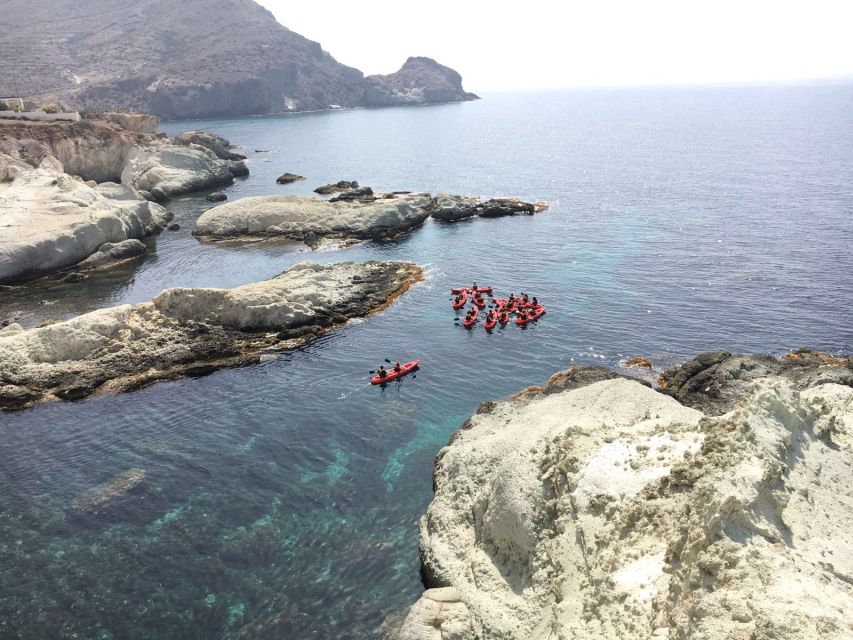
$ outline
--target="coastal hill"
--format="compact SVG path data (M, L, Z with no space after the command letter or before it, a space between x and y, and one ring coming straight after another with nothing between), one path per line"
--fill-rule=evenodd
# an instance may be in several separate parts
M74 108L95 111L132 111L155 114L168 119L272 113L347 107L458 101L476 98L462 89L459 74L426 58L411 58L397 74L365 78L361 71L339 63L318 44L280 25L271 13L252 0L196 0L186 3L150 0L128 3L93 0L84 6L70 0L9 0L0 19L0 56L5 63L0 74L0 96L27 97L35 102L56 101ZM407 91L398 90L404 80Z

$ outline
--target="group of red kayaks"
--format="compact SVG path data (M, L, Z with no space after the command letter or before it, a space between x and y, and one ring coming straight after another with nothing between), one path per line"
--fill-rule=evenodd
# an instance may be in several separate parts
M485 314L483 325L488 332L500 325L504 326L510 323L512 315L516 325L523 326L535 321L545 314L546 307L539 303L536 297L530 298L525 293L518 297L511 293L507 299L492 298L492 306ZM471 288L455 288L450 291L454 294L452 305L454 310L462 310L470 300L472 305L462 322L464 328L471 329L478 323L480 311L487 308L486 297L492 297L492 287L480 288L474 283ZM398 362L386 370L383 365L369 381L374 385L384 384L406 375L418 369L421 361L418 359L402 364Z
M546 311L546 307L538 302L537 297L529 298L526 293L518 297L511 293L508 298L493 298L493 306L485 314L483 325L487 331L491 331L498 325L504 326L510 323L512 316L516 316L514 321L517 326L524 326L539 319ZM470 288L455 288L450 290L454 295L452 306L454 310L462 310L470 299L472 306L468 311L462 323L465 329L471 329L478 323L480 311L487 307L486 296L492 297L492 287L481 288L475 284Z

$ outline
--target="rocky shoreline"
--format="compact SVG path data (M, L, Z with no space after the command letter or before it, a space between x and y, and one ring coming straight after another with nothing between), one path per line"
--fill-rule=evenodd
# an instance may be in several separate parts
M14 323L0 330L0 409L15 411L51 399L78 400L96 393L130 391L160 380L203 375L223 367L236 367L258 362L264 353L289 348L353 319L379 312L401 295L420 277L420 268L409 263L371 262L362 264L338 263L326 266L302 262L269 280L230 289L167 289L147 303L102 309L69 320L27 330Z
M0 120L0 271L0 285L14 284L52 273L59 278L83 278L79 271L105 268L141 253L139 240L161 232L173 217L162 205L174 196L232 184L235 178L249 175L243 156L232 152L229 141L206 132L188 132L171 141L163 134L156 133L159 120L148 115L108 113L74 122L25 122ZM75 266L76 273L66 270Z
M707 353L662 374L660 391L601 367L577 367L554 375L545 387L529 389L507 402L483 404L437 455L434 473L435 497L420 524L422 567L427 590L412 608L400 629L386 629L387 637L400 639L481 638L691 638L707 640L768 637L781 639L848 638L853 627L851 582L853 578L853 493L849 481L853 467L853 362L802 349L784 358Z

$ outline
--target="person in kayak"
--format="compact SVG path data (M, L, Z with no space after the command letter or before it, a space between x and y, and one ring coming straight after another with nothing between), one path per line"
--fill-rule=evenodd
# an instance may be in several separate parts
M396 362L395 367L394 365L393 371L398 373L402 370L399 362Z
M469 309L466 315L466 319L469 320L473 320L474 316L474 309Z
M519 319L523 321L527 319L527 313L522 310L518 312L517 317Z
M455 304L458 305L462 303L464 298L462 293L459 294L458 293L455 299Z
M379 369L377 370L377 374L380 378L384 378L388 375L384 367L384 365L380 365Z
M540 306L539 305L539 304L536 296L533 296L532 299L532 303L534 307Z
M486 320L487 323L490 323L496 319L496 313L494 309L490 309L487 315Z
M506 310L504 309L503 309L500 316L499 317L499 321L503 324L507 324L509 320L509 316Z
M476 294L476 293L478 290L477 282L475 281L474 281L471 288L472 293Z
M522 301L521 299L522 304L527 304L529 301L528 295L523 293L522 296Z
M476 304L477 303L482 303L483 301L482 295L481 295L478 293L474 293L473 298Z

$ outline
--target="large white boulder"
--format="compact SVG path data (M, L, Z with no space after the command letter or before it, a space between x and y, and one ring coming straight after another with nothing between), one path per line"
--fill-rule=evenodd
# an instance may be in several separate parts
M170 214L159 205L149 202L128 186L109 183L92 187L66 174L46 169L33 169L0 155L0 283L15 282L74 265L96 252L105 243L117 243L132 238L138 239L159 232L170 219Z
M436 495L421 523L421 550L425 573L433 585L453 588L459 597L452 610L437 606L428 593L412 610L400 638L541 639L563 637L584 640L670 638L724 640L733 638L850 639L853 626L853 465L853 388L828 383L799 392L779 377L755 382L751 394L726 415L710 418L636 382L623 379L607 380L583 387L490 406L473 416L439 454L435 470Z
M250 237L263 238L280 236L300 240L312 237L337 237L370 238L391 236L420 225L430 216L432 200L429 194L406 194L369 201L345 201L331 202L318 198L294 196L266 196L243 198L208 210L197 219L194 231L195 235L216 238Z
M247 171L244 163L222 160L211 151L199 145L191 144L187 146L166 144L158 147L154 152L143 152L129 162L122 173L122 183L129 183L136 189L150 192L156 201L164 201L173 196L231 184L235 175L245 175Z

